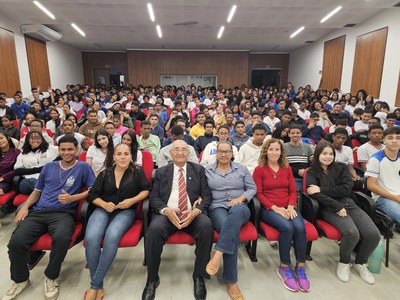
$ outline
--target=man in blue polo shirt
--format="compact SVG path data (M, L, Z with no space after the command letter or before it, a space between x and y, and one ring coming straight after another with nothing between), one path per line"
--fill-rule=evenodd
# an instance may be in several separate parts
M16 94L13 96L15 103L14 102L11 106L11 108L15 113L18 119L21 119L30 108L30 107L27 103L23 102L20 96L21 95Z
M34 190L18 212L15 219L18 225L12 236L8 245L10 262L11 278L14 282L12 286L2 300L15 299L29 283L28 256L29 247L44 234L48 232L52 237L52 247L49 262L45 271L44 294L46 300L57 299L59 291L58 284L56 280L60 274L61 266L67 253L68 249L75 226L74 221L75 208L79 201L87 197L88 191L81 192L82 188L90 188L96 179L91 168L87 163L75 160L78 150L78 142L73 136L65 136L59 140L59 153L62 160L48 163L43 167Z

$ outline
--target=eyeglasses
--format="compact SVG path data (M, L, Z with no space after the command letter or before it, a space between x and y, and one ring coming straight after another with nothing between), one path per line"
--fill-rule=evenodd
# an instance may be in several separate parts
M185 153L189 150L185 148L175 148L171 150L175 153L181 153L179 152L184 153Z
M232 152L232 150L217 150L217 154L222 155L230 155Z
M41 138L39 137L30 137L30 140L33 141L41 141Z

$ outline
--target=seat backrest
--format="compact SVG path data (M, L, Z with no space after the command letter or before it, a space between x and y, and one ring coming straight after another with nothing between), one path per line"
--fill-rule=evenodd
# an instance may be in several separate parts
M140 120L136 120L135 123L135 131L136 135L140 136L141 132L140 125L141 125L141 121Z
M303 192L307 194L307 190L306 177L307 173L309 168L307 168L304 170L303 179Z
M154 167L152 155L150 151L145 151L141 150L142 156L142 168L146 176L146 177L150 184L152 183L152 175ZM142 201L137 204L135 212L136 218L141 219L143 219L143 208L142 210L143 205L143 201Z
M201 163L204 150L199 154L199 163Z
M86 159L87 151L83 151L79 156L78 159L79 161L86 162Z

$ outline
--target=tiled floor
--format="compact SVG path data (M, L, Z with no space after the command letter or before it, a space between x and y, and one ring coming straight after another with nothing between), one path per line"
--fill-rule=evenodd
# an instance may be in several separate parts
M353 270L350 283L342 283L335 277L335 271L338 255L338 247L336 243L325 238L321 238L313 244L312 255L314 260L307 263L307 272L312 284L312 290L308 293L293 293L285 290L276 274L276 269L278 261L278 252L270 247L264 238L260 237L258 245L258 262L254 263L250 261L242 245L240 249L238 266L239 272L239 285L246 299L341 299L350 300L363 299L400 299L400 235L396 234L395 238L391 242L391 261L390 268L385 268L383 264L381 274L376 276L376 284L371 286L363 282ZM194 254L194 246L181 245L165 245L160 271L161 283L157 290L156 299L163 300L181 300L194 299L192 291L193 286L191 276L193 270ZM143 246L142 242L135 248L120 249L105 281L105 288L107 292L105 299L141 299L141 294L145 284L146 276L146 268L142 265L143 257ZM61 275L59 279L60 287L60 300L67 299L82 299L84 291L89 287L89 273L85 266L84 247L80 244L70 250L63 265ZM0 238L0 295L4 294L11 284L9 276L9 262L7 254L7 244L15 225L12 221L14 217L10 215L1 219ZM31 273L31 284L17 299L43 299L43 272L48 260L48 253ZM218 300L229 299L220 277L213 277L207 284L208 300Z

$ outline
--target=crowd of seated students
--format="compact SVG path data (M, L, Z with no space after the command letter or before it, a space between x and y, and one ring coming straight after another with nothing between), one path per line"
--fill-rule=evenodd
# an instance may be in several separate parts
M113 87L81 85L67 85L64 93L59 89L44 91L33 87L32 94L25 97L18 90L10 99L0 92L0 197L11 190L13 176L20 176L19 191L30 196L26 209L32 207L40 211L34 201L48 201L49 194L40 199L44 177L41 172L49 162L66 159L62 149L56 148L63 142L73 144L75 159L84 153L92 175L98 178L88 199L96 208L95 218L100 218L106 212L110 213L120 207L130 208L144 197L134 197L151 188L143 181L135 192L129 196L137 199L125 207L123 199L111 200L112 194L99 188L111 183L112 191L126 185L120 180L124 172L133 172L131 177L143 176L134 168L142 166L142 150L151 152L154 167L159 169L177 162L184 153L185 164L204 164L208 179L236 173L244 166L249 174L253 176L263 208L261 217L265 222L282 230L279 241L281 262L277 273L287 289L308 291L311 287L304 270L305 240L301 214L294 209L298 191L302 190L305 171L311 166L311 175L307 182L310 192L328 211L323 216L342 227L360 225L347 222L342 226L339 217L351 217L354 206L347 198L351 188L363 190L366 181L379 208L388 213L396 221L400 220L400 194L395 186L400 184L398 174L391 177L382 172L382 167L399 170L396 152L400 146L400 108L391 109L386 102L376 101L362 89L355 95L338 91L314 90L308 85L295 91L293 84L289 83L280 90L274 87L250 88L245 86L232 88L183 86L148 87L142 86ZM206 273L215 274L221 260L226 261L224 277L232 300L243 297L236 284L237 231L249 219L244 208L242 219L228 237L236 241L227 245L222 234ZM247 197L219 199L207 199L200 214L209 208L213 223L218 231L224 231L234 204L248 203L251 199ZM88 300L104 295L103 280L116 252L115 247L109 250L112 254L103 262L100 255L88 258L91 275L91 287L86 294ZM354 237L350 242L345 239L342 245L337 274L340 280L349 281L349 251L353 250ZM372 240L356 261L356 269L365 281L371 284L375 281L365 268L365 258L375 246L376 239ZM320 179L319 175L328 173L336 176L340 173L349 180L342 198L334 197L328 188L338 183L339 178ZM101 229L91 225L88 230L97 234L89 243L88 249L97 249L99 243L115 223L121 222L116 219ZM16 284L7 299L12 299L13 293L18 295L27 284L27 275L21 273L11 277ZM153 271L144 293L144 299L153 299L159 280ZM295 244L297 264L294 273L290 268L288 253L292 240ZM52 280L49 294L58 294L58 288L54 282L59 271L50 270L46 278ZM205 286L202 281L194 281L199 293L194 297L201 299L204 295ZM218 194L218 181L209 183L212 195ZM168 219L173 223L179 217L176 212L168 212ZM11 201L2 207L3 214L13 210ZM220 207L227 210L228 218L217 215ZM336 164L321 160L323 155L333 157ZM113 172L116 180L110 183L105 175ZM371 234L376 234L374 225L368 222ZM124 229L133 222L131 218L124 221ZM273 200L278 190L285 197ZM318 157L313 157L314 147L319 149ZM203 270L195 276L208 277ZM19 213L17 220L22 221L26 216ZM273 184L279 173L281 182ZM188 148L177 147L184 141ZM255 185L246 179L245 186ZM392 146L385 148L383 140ZM64 196L65 190L60 189L59 193ZM317 147L325 142L323 149ZM346 238L346 227L342 233ZM116 236L115 243L122 237ZM60 163L61 172L65 171Z

